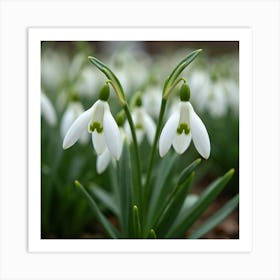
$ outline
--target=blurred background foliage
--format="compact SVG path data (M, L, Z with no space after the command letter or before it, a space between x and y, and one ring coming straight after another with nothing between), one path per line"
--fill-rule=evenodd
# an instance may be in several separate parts
M75 114L75 109L67 113L71 106L80 110L86 110L94 103L101 88L106 80L104 76L89 63L87 58L90 54L101 60L113 70L122 84L128 100L138 91L142 93L143 104L150 115L157 121L160 104L161 92L165 78L177 63L192 50L202 48L203 52L183 73L191 88L191 102L206 126L210 137L211 145L211 154L209 159L201 164L195 177L193 193L199 193L210 181L226 172L231 168L235 169L235 174L222 196L231 197L239 191L239 47L238 42L186 42L79 42L41 42L41 86L42 94L47 97L54 109L55 119L51 120L44 113L42 107L41 135L41 238L105 238L103 230L95 220L86 201L73 186L74 179L78 179L85 185L99 185L110 191L110 167L100 176L96 171L96 156L94 152L89 134L85 135L78 144L65 151L61 148L65 132L69 126L69 120L74 120ZM176 167L177 173L199 156L192 143L189 148L177 161ZM146 139L141 144L141 154L144 171L147 165L148 154L151 148ZM110 105L114 116L120 109L119 104L116 100L115 95L111 92ZM166 120L172 109L174 104L178 98L176 91L168 103L168 110L165 115ZM114 224L115 219L109 210L100 205L110 218ZM232 236L221 236L221 238L232 238ZM238 219L238 211L233 218ZM238 227L234 231L238 233Z

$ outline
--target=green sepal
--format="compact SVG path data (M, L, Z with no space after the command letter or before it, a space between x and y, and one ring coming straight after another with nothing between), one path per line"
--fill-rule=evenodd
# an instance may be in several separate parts
M203 49L199 49L194 51L187 56L175 67L170 76L166 79L163 90L163 98L166 100L170 92L174 87L177 83L178 79L179 76L186 67L199 55L202 50Z
M100 223L102 224L104 228L107 233L111 238L116 239L119 237L119 233L118 232L107 219L99 209L96 203L92 197L82 184L78 181L76 179L75 184L75 186L79 188L79 189L82 193L87 199L92 210L95 215Z
M220 193L224 188L233 175L234 173L234 169L229 170L224 176L217 179L212 183L207 188L200 196L196 203L192 206L188 213L188 214L182 222L174 228L170 228L169 232L166 234L166 238L179 238L183 236L184 234L201 215L208 207L211 203Z
M194 231L189 235L188 239L197 239L201 237L214 228L218 225L223 222L223 220L227 218L234 210L238 205L239 203L239 194L237 194L229 201L219 210L213 215L209 218L200 226Z
M88 57L88 58L91 63L96 66L99 70L105 74L105 76L110 80L106 82L109 83L110 83L114 89L115 92L122 106L126 105L126 101L123 89L118 79L111 69L96 58L91 56Z

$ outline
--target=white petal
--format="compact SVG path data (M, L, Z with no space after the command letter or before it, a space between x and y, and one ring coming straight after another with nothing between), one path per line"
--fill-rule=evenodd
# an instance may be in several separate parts
M200 155L206 159L209 157L210 153L210 140L205 126L204 125L202 121L193 109L190 103L189 103L190 123L190 128L194 144L197 150L200 154Z
M79 143L84 145L88 143L89 139L89 135L88 131L84 130L86 131L83 131L79 139Z
M78 117L77 115L75 119L75 117L73 112L69 106L64 113L61 120L60 128L60 132L62 137L65 137L69 129L74 121L77 117Z
M62 137L66 137L65 136L68 130L72 124L75 120L77 118L84 112L84 110L80 102L70 102L62 117L61 121L60 130ZM87 134L87 131L84 132Z
M91 133L90 128L90 124L96 122L100 124L100 126L102 126L103 116L104 116L105 104L107 104L108 103L100 100L97 100L92 107L92 113L89 124L88 125L88 132Z
M139 144L143 141L144 133L143 129L142 128L140 129L136 129L136 136L138 144Z
M93 107L92 107L86 111L79 116L74 122L69 129L64 139L63 144L63 149L66 149L72 146L79 138L84 130L86 130L91 117Z
M106 103L104 114L103 125L104 130L105 140L107 146L114 158L118 160L120 158L121 154L121 136L119 128L114 119L110 111L108 104Z
M177 132L174 138L172 143L175 150L178 154L181 154L185 152L189 146L192 138L190 132L187 136L185 133L179 134Z
M159 152L161 157L162 157L167 153L170 148L177 130L180 117L180 113L179 110L176 110L170 117L166 123L161 133L159 141Z
M152 118L146 113L144 113L143 116L143 123L145 131L146 131L148 140L151 145L153 144L156 128L156 126Z
M102 154L105 150L106 149L106 145L105 140L104 133L98 133L95 129L92 133L92 140L93 146L95 150L98 155Z
M112 158L112 157L109 150L106 148L104 152L100 155L97 158L97 165L96 163L97 173L100 174L104 172L104 171L108 166Z
M47 123L52 126L56 125L57 119L55 110L52 104L49 99L46 95L42 93L41 96L41 112L42 116L46 119Z

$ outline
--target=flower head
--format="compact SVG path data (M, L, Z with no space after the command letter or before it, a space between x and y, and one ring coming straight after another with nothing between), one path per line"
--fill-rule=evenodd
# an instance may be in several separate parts
M133 123L135 124L136 134L137 139L138 143L141 143L145 134L146 134L149 142L152 145L154 139L156 128L154 121L146 111L142 105L142 102L140 98L136 100L136 105L132 111L132 115ZM131 132L129 127L128 122L126 122L125 127L126 130L129 138L131 141L132 135L131 137Z
M63 144L63 148L66 149L72 146L81 137L82 133L86 130L92 134L92 139L93 145L95 150L98 155L102 154L106 148L108 148L113 157L118 160L121 154L121 137L119 129L111 113L107 100L109 96L107 85L105 85L101 91L99 100L95 102L91 108L87 110L78 117L71 126L68 131L64 139Z
M210 156L210 142L208 134L206 129L202 121L199 117L195 112L190 102L188 101L190 95L189 88L187 94L181 96L181 100L177 108L172 114L166 123L161 133L159 141L159 153L162 158L169 150L172 145L175 150L178 154L182 154L186 151L190 144L191 140L193 140L195 146L200 155L206 159Z

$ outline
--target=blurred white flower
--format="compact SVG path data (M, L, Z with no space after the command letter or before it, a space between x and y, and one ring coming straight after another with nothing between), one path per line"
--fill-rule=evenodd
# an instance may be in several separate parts
M51 102L47 96L43 93L41 93L41 114L45 119L50 126L55 126L57 122L57 118L55 110Z
M143 94L143 104L148 114L156 118L157 117L158 117L160 110L162 95L162 89L158 86L150 86L152 87L148 87Z
M47 89L52 92L56 92L66 78L67 72L65 69L68 69L69 65L69 61L65 54L59 53L52 51L47 50L44 54L43 53L41 64L41 74L42 88Z
M212 86L211 81L209 75L206 71L200 70L194 70L190 72L190 76L188 80L190 87L192 90L191 101L195 106L199 112L202 112L206 110L207 106L207 101L209 93L209 90Z
M70 102L67 108L62 117L61 122L60 131L63 138L65 137L67 132L71 126L72 124L84 111L83 107L81 103L77 101L73 101L71 102ZM87 143L88 137L88 132L85 130L84 130L81 135L79 139L80 142L84 144L85 143Z
M210 114L215 117L221 117L225 115L228 109L228 101L226 93L226 90L223 83L221 82L216 82L209 88L209 92L207 97L206 100L207 112L208 110Z
M125 43L120 46L116 47L117 49L113 54L109 62L114 72L120 81L122 85L127 96L134 92L141 87L147 78L149 71L147 71L151 60L148 54L141 48L139 44L137 49L133 44L125 44Z
M103 78L99 72L97 72L97 73L93 71L92 67L88 66L86 67L84 67L80 74L80 78L77 81L75 85L76 91L81 95L87 96L94 97L98 86L103 80Z
M121 137L119 129L112 115L107 101L99 100L94 103L92 107L81 114L74 122L69 129L64 139L63 144L63 148L66 149L72 146L81 137L82 133L86 130L92 134L92 140L95 151L99 155L103 153L107 147L114 158L118 160L121 155Z
M195 112L190 102L186 101L180 101L176 110L172 114L169 118L162 130L159 141L159 153L162 158L169 150L172 145L178 154L182 154L189 146L192 139L196 148L200 155L206 159L210 156L210 142L208 134L206 129L203 123L199 117Z
M147 135L148 140L151 145L153 144L154 136L155 136L156 126L153 120L146 111L144 107L140 106L136 106L132 111L132 119L135 126L137 140L139 144L141 143L145 134ZM126 131L128 135L129 140L131 141L132 137L130 128L128 123L126 120L125 127Z

